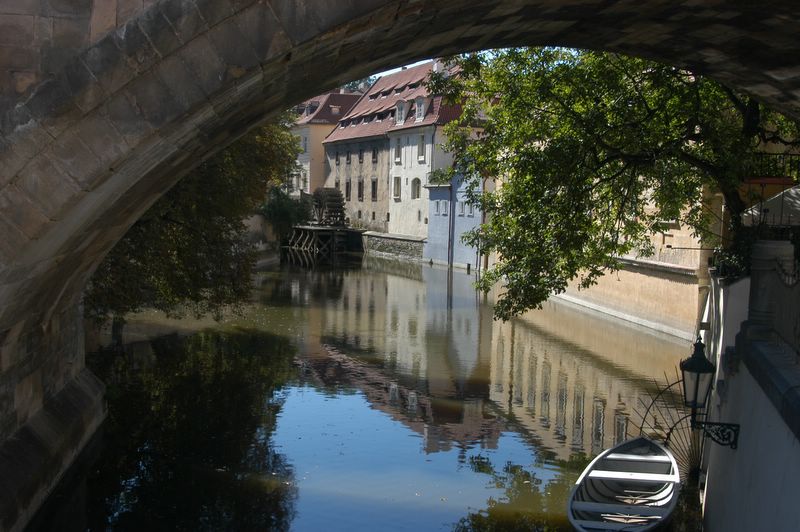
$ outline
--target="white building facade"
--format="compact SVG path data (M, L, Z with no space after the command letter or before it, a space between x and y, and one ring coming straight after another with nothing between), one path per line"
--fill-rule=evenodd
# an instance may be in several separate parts
M426 186L433 171L451 165L453 159L442 151L442 125L457 116L457 109L444 105L441 97L428 95L425 82L433 68L439 68L438 63L429 62L382 77L372 85L324 141L328 172L326 186L340 188L345 200L346 215L351 226L402 238L409 237L420 243L428 236L428 200Z

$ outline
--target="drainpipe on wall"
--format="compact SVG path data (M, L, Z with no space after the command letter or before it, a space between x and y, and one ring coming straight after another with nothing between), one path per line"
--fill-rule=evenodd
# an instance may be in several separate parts
M452 270L454 262L454 248L455 226L455 199L456 193L454 180L452 181L449 190L449 206L448 235L448 269Z

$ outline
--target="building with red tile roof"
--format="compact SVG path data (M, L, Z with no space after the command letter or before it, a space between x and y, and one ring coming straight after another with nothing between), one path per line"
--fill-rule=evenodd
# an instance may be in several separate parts
M352 226L421 239L427 237L428 203L426 185L433 170L452 164L452 158L440 149L443 139L442 126L459 115L460 110L444 104L441 96L429 94L425 82L432 70L441 68L441 63L432 61L404 69L380 78L372 85L323 141L329 170L326 186L335 186L343 192L348 217Z
M322 142L325 138L336 126L341 118L346 115L360 98L361 94L337 90L313 97L297 105L294 109L298 116L292 128L292 132L300 138L301 152L297 157L298 168L297 173L290 178L289 182L291 190L311 193L317 188L324 186L327 175L324 151Z

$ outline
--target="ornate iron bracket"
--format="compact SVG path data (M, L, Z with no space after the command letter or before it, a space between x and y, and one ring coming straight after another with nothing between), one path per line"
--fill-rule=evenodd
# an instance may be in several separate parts
M698 429L702 429L705 434L715 442L721 445L728 446L732 449L736 449L738 444L738 440L740 425L736 424L712 422L705 422L692 420L692 428Z

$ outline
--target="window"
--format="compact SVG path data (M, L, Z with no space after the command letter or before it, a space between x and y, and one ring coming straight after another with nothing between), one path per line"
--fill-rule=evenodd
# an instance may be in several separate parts
M439 215L440 213L440 201L438 200L437 199L434 203L434 213L435 215Z
M305 154L308 150L308 138L305 136L303 136L302 139L302 150Z
M362 177L359 177L358 180L357 185L357 189L358 201L363 201L364 199L364 181Z
M393 195L394 199L399 200L401 199L401 184L402 186L401 177L399 176L395 176L394 178L394 182Z
M401 140L402 139L399 138L395 139L395 154L394 156L396 165L397 164L401 164L402 152Z
M411 199L419 199L421 192L421 182L419 178L414 178L411 183Z
M347 150L346 155L346 164L351 164L351 151L349 150Z
M457 214L460 216L464 216L465 214L465 202L463 201L459 201L458 204L459 213Z
M418 154L418 162L423 163L425 162L425 154L426 150L425 139L425 134L419 135L417 150Z
M372 221L375 221L376 217L376 215L375 211L372 211L372 213L371 217Z
M468 206L468 215L469 217L473 217L474 215L474 205L471 203L469 203Z
M447 216L449 207L447 206L449 205L447 201L443 200L441 203L441 212L443 216Z
M405 111L405 103L401 101L396 103L396 124L400 125L404 123Z
M364 149L362 148L360 149L359 150L359 163L363 163L364 159Z
M425 111L424 100L421 96L416 99L416 121L421 121L424 117Z
M372 177L371 182L371 201L376 202L378 199L378 181L377 177Z
M373 147L372 150L372 163L377 163L378 161L378 149L377 147Z
M418 222L421 222L422 218L421 214L421 210L418 210L418 217L417 215Z
M337 175L335 182L335 188L339 190L341 190L341 185L340 180Z
M362 218L362 211L360 210L358 210L357 214L357 218L360 219Z
M338 166L340 165L340 154L337 150L335 153L335 165Z
M351 197L351 180L349 177L346 179L345 186L345 199L346 201L350 201Z

